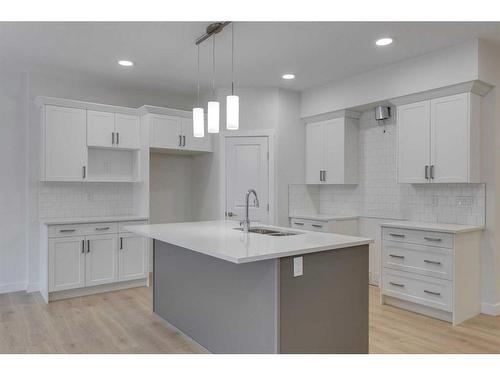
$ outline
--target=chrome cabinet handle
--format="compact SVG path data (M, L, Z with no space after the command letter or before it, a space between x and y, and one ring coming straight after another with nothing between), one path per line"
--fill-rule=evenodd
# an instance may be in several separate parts
M395 258L401 259L405 259L405 256L392 254L389 254L390 257Z
M181 136L183 137L183 147L187 146L186 145L186 136L185 135Z
M430 291L428 290L424 290L425 293L437 296L441 296L441 293L437 292Z
M90 240L87 240L87 253L90 253Z
M119 143L119 132L117 132L116 135L116 142L118 146Z
M403 238L406 236L403 234L391 233L388 235L395 237Z
M81 253L84 254L85 252L85 240L82 240L81 243L82 244L81 249Z
M181 147L182 147L182 135L179 135L179 142L178 146Z
M295 225L303 226L304 224L305 223L298 222L294 222Z
M115 142L115 134L116 133L112 132L112 144L116 143Z
M111 228L108 226L106 227L96 227L95 230L98 231L108 230Z
M120 249L123 250L123 237L120 237Z
M73 229L62 229L58 231L61 233L67 233L74 232L77 230Z
M324 226L316 224L312 224L312 227L318 228L322 228Z
M424 262L430 264L440 265L443 264L439 261L434 261L425 259Z
M405 287L405 285L403 284L392 282L389 283L389 284L394 286L401 287Z
M430 168L430 179L434 179L434 165L431 165Z
M424 237L425 240L437 242L441 242L442 240L442 238L426 237Z
M82 178L85 179L86 177L86 166L83 166L82 169Z
M427 179L428 181L429 177L429 166L427 165L425 165L425 179Z

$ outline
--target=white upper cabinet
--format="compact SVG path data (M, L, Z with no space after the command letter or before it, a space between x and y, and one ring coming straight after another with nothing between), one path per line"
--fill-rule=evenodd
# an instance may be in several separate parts
M156 148L178 148L182 146L181 128L182 129L181 119L177 117L162 115L157 115L155 114L150 116L150 146Z
M140 140L141 136L140 129L140 121L138 116L118 113L115 113L115 127L116 137L115 142L117 148L132 149L140 149Z
M480 122L479 115L480 97L470 92L404 105L398 107L398 183L469 183L480 182L480 171L479 162Z
M207 134L202 138L195 138L193 135L193 121L189 118L158 114L149 114L150 132L150 147L158 149L173 150L179 150L205 152L212 152L212 140L211 135Z
M123 149L140 149L140 122L138 116L119 113L106 112L89 110L87 112L87 145L90 147L111 147Z
M205 137L193 137L193 119L183 118L182 121L183 148L188 150L201 151L205 151L209 152L212 151L212 135L205 133Z
M87 145L91 147L112 147L114 144L115 120L115 114L110 112L106 112L87 110Z
M429 174L430 142L430 105L429 101L420 102L404 105L397 108L398 140L398 174L399 182L412 183L424 183L428 181Z
M43 143L44 141L42 155L45 162L42 168L42 179L48 181L81 181L85 179L86 175L87 152L86 139L86 111L82 109L70 108L46 105L44 108Z
M358 171L357 165L358 153L358 131L357 120L342 117L330 120L306 124L306 184L356 184Z

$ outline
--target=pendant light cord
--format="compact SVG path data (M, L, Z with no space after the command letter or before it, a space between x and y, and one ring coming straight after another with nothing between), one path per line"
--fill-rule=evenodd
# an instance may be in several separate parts
M234 94L234 23L235 22L231 23L231 82L231 92L233 96Z
M214 100L215 98L215 76L216 72L215 63L215 35L214 33L212 42L213 46L212 57L213 67L213 71L212 88L212 93Z
M197 105L199 108L200 104L199 100L200 92L200 58L199 43L197 46Z

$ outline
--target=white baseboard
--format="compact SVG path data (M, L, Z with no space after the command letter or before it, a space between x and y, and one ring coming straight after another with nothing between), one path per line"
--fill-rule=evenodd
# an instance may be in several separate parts
M39 284L37 283L28 283L26 287L26 292L29 293L37 292L41 289L39 289Z
M21 291L25 291L26 289L26 283L22 282L24 283L14 283L0 284L0 294L15 292Z
M488 315L497 316L499 316L500 314L500 302L495 304L487 303L483 302L481 305L481 313Z

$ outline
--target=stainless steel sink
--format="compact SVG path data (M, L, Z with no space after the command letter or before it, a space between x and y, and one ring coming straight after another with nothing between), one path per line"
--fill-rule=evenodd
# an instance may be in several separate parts
M283 231L262 227L253 227L255 228L250 228L248 232L267 235L280 237L283 236L288 236L300 234L301 233L293 232ZM243 231L243 228L235 228L233 229Z

